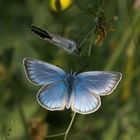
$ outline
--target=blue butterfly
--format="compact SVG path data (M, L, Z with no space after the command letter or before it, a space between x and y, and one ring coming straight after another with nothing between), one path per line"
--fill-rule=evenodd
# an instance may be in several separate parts
M70 40L62 37L58 35L53 33L49 33L48 31L34 25L31 25L31 31L36 35L53 44L61 48L62 48L70 54L75 51L77 51L76 45L75 41Z
M25 72L29 81L36 85L41 85L43 86L39 91L37 95L37 99L40 105L45 108L52 111L59 110L64 110L65 108L69 109L70 108L74 111L81 114L88 114L94 112L100 107L101 103L100 96L108 95L111 94L118 84L121 79L122 75L121 73L117 72L95 71L93 71L83 72L79 74L73 73L67 73L65 72L60 68L48 63L42 61L29 58L25 58L23 61L25 69Z

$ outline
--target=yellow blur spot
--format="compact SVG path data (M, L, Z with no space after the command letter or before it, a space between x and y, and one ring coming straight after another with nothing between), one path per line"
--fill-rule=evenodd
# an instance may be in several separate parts
M72 4L72 0L50 0L50 6L52 9L53 10L56 12L58 11L58 9L56 5L57 1L60 3L61 12L62 11L66 9Z

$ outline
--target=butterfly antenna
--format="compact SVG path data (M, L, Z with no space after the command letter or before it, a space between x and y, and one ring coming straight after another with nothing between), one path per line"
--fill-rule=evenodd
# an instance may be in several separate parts
M51 34L47 31L35 25L31 25L31 29L30 27L31 32L32 32L36 35L44 39L46 38L51 39L52 39L52 38Z
M72 73L72 69L70 72L71 76L73 72Z

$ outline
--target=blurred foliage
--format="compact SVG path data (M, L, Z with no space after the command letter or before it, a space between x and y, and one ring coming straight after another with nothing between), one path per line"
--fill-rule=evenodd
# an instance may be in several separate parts
M71 111L67 110L59 112L51 112L40 107L36 100L36 94L39 88L29 83L25 76L22 63L23 58L30 57L40 59L61 67L67 71L72 70L78 72L90 70L113 70L122 72L123 78L117 89L116 89L112 95L102 98L102 105L99 110L94 113L87 115L77 115L76 119L68 136L68 139L79 140L92 140L96 139L101 140L140 140L140 127L139 123L140 113L140 105L139 101L140 97L140 28L140 0L120 0L114 1L109 0L102 3L102 1L84 0L74 0L71 6L67 9L58 13L53 11L50 6L49 1L44 0L38 1L40 0L1 0L0 3L0 82L0 140L37 140L54 139L61 140L62 136L55 138L45 138L45 135L50 134L54 134L65 131L71 118ZM29 28L31 24L35 24L47 29L51 32L53 32L76 41L80 52L80 56L70 55L61 49L46 42L38 38L31 33Z

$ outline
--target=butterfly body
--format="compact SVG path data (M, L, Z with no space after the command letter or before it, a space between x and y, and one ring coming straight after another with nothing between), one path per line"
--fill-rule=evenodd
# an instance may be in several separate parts
M74 85L77 84L78 80L76 76L76 73L68 73L66 76L65 80L64 81L67 88L66 97L66 108L69 109L71 105L71 97L74 89Z
M94 112L100 107L101 103L100 96L108 95L112 93L117 86L122 77L121 73L117 72L96 71L92 71L84 72L78 74L70 72L71 73L67 73L60 68L50 64L42 61L29 58L25 58L24 61L25 72L28 79L34 84L39 85L43 85L43 86L39 91L37 95L37 99L40 105L47 109L52 111L59 110L64 110L65 108L69 109L70 108L74 111L81 114L88 114Z

